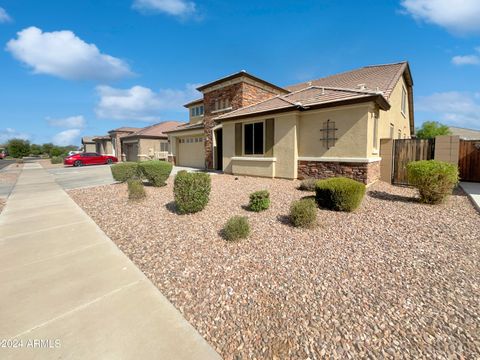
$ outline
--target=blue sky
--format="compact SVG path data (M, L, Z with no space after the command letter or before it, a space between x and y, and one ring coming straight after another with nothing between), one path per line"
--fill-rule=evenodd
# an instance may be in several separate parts
M480 129L480 0L457 0L453 8L450 0L368 0L266 1L106 0L61 1L0 0L0 143L12 137L23 137L37 143L52 141L59 144L78 144L81 135L99 135L119 126L143 126L163 120L187 120L189 114L181 105L198 96L195 86L243 69L266 80L282 86L312 79L366 65L409 60L413 72L417 125L426 120L435 120L453 125Z

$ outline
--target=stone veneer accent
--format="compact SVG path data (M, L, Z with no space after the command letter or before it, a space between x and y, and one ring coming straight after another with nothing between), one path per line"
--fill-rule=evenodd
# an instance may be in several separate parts
M298 160L298 178L301 179L310 178L323 179L342 176L343 177L351 178L367 185L374 182L380 178L380 161L360 163L354 162L334 162L312 161L306 161Z
M204 143L205 149L205 164L208 169L213 169L213 148L212 129L216 124L213 118L224 113L257 103L275 96L278 94L246 82L242 81L234 84L228 85L219 89L208 91L204 93L204 116L203 120L204 124L204 131L205 139ZM228 99L231 107L229 110L215 112L215 100Z

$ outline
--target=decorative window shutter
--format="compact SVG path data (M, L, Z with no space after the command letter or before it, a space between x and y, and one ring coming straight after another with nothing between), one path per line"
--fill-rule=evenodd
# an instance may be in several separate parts
M235 156L242 156L242 134L243 124L241 123L236 123L235 126Z
M273 157L274 139L274 119L267 119L265 122L265 156L268 157Z

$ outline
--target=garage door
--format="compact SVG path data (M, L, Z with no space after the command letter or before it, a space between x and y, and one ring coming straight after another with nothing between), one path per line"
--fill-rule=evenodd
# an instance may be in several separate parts
M177 162L179 166L183 166L199 168L205 168L205 159L204 138L201 136L189 136L185 137L179 138L178 145L178 157Z

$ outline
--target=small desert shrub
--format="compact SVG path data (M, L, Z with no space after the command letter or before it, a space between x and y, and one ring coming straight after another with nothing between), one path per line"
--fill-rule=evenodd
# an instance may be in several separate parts
M223 230L223 235L226 240L230 241L234 241L248 237L250 233L250 228L247 217L237 216L232 216L227 222Z
M423 203L435 204L442 202L448 195L452 193L453 189L457 184L459 180L458 166L449 163L433 160L423 160L421 161L410 162L407 166L407 175L409 183L419 189L420 199Z
M253 211L258 212L268 209L270 205L270 195L268 191L266 190L260 190L262 191L257 191L250 194L249 210Z
M110 167L114 180L121 182L126 182L126 181L139 178L138 163L136 162L121 162L114 165Z
M168 178L172 170L172 164L165 161L152 160L138 163L139 173L146 179L154 186L158 187L167 185L165 182Z
M313 227L316 223L317 211L317 207L314 199L301 199L292 203L290 207L290 219L294 227L298 227L309 228Z
M50 158L51 164L58 164L63 163L63 158L59 156L55 157Z
M350 212L358 208L361 203L366 191L366 188L364 184L348 178L340 177L323 180L319 180L316 185L316 201L320 207L338 211L343 211Z
M305 179L301 181L299 188L299 190L306 191L310 191L314 192L316 183L319 180L312 178L308 178L310 179Z
M177 211L182 214L187 213L195 213L204 209L208 203L211 189L211 179L209 174L203 173L189 173L185 171L180 171L176 176L174 182L174 195Z
M128 187L128 194L129 200L140 200L146 197L144 186L142 181L138 179L131 179L127 181Z

